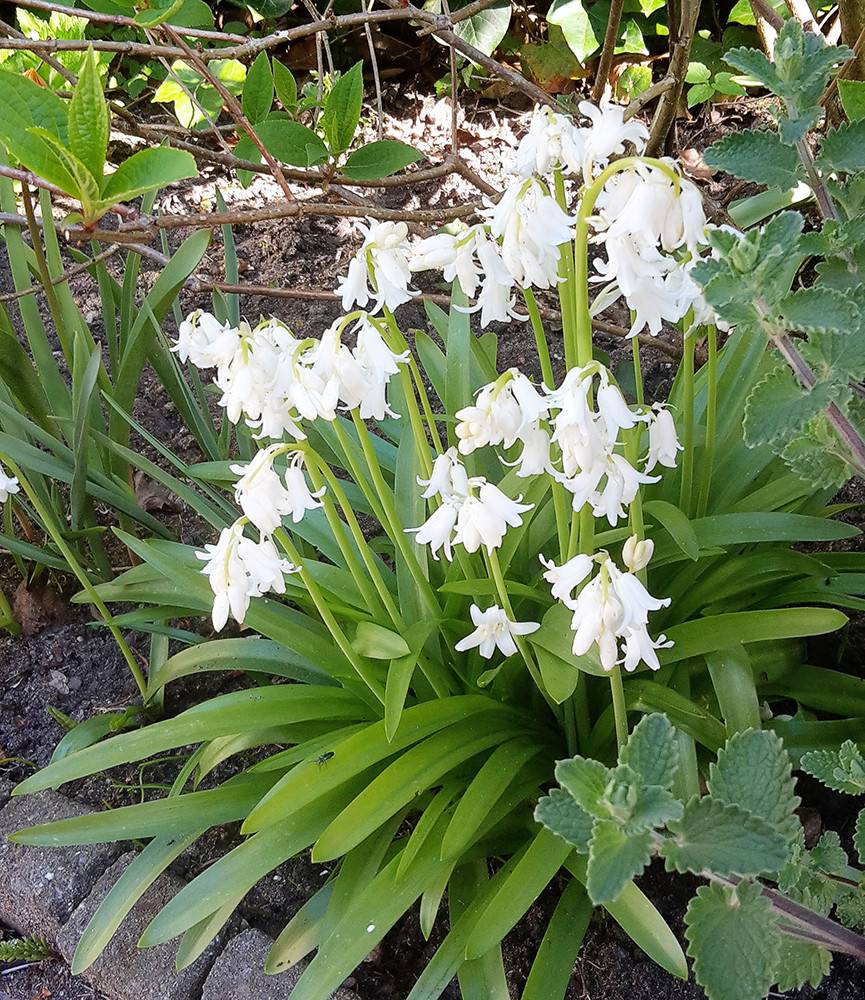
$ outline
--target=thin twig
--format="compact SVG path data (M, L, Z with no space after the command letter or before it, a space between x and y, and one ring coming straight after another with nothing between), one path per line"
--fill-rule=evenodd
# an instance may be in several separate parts
M675 85L676 81L671 75L668 74L631 100L625 109L623 119L627 121L642 110L651 101L665 93Z
M185 51L187 60L205 79L215 89L222 99L226 109L240 130L246 133L259 151L270 168L274 178L289 202L295 201L295 197L285 177L279 164L258 136L236 99L224 85L217 75L211 72L207 64L200 59L197 54L182 38L176 31L166 25L169 36Z
M70 197L65 191L48 181L29 171L0 164L0 176L25 184L29 184L46 190L53 194L66 198ZM125 219L136 219L140 218L138 211L133 207L117 203L108 210L118 216Z
M617 43L624 4L624 0L611 0L611 5L607 17L607 22L604 39L595 79L591 94L592 101L597 104L601 99L607 86L609 76Z
M383 104L381 83L373 36L370 23L366 22L364 27L373 75L376 99L377 117L377 137L380 141L384 135L383 122ZM375 0L370 0L366 10L371 12Z
M51 285L57 285L67 282L72 278L88 270L94 265L112 257L122 247L118 244L106 248L94 257L72 267L51 279ZM13 301L33 294L42 286L34 286L17 291L0 294L0 302ZM0 223L11 221L0 216ZM22 216L21 223L26 225L28 220Z
M115 15L76 7L53 3L46 0L18 0L17 6L49 13L55 12L100 23L141 29L142 27L131 18L123 15ZM218 41L231 41L244 43L248 40L245 36L222 31L184 27L183 32L186 36Z
M444 14L446 20L443 22L449 29L458 23L471 17L500 1L498 0L474 0L474 2L468 4L461 8L455 12L451 12L446 6ZM428 25L417 32L418 37L423 37L436 31L436 25Z
M45 52L38 56L42 62L49 66L57 72L73 86L73 88L78 79L58 61ZM23 33L18 30L4 21L0 20L0 27L9 38L25 39L27 37Z

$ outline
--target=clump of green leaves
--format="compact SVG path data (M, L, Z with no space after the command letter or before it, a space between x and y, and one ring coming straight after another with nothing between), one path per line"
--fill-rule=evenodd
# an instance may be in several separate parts
M856 386L865 376L865 284L861 278L865 258L865 120L850 120L820 137L815 155L806 136L822 117L820 99L833 72L853 55L847 47L827 47L820 36L806 32L791 18L778 36L773 63L756 49L734 48L724 57L730 65L758 81L779 98L776 131L754 129L731 133L706 152L706 162L748 181L769 185L771 190L740 207L739 221L744 224L790 203L802 189L815 197L823 219L819 232L805 232L805 219L799 212L785 211L741 239L720 230L711 237L716 259L699 263L693 271L708 301L726 323L767 338L777 350L778 363L753 389L746 405L745 436L749 447L769 446L798 476L825 487L837 487L865 465L865 449L861 429L865 424L865 408ZM817 278L805 280L800 271L809 262Z
M322 97L320 114L312 127L294 119L310 107L310 94L299 94L297 84L290 70L280 62L271 60L266 52L261 52L248 71L241 95L243 112L263 146L279 162L300 168L324 166L333 173L338 171L355 180L377 179L398 172L421 158L420 151L398 140L378 140L352 149L361 118L363 91L362 63L358 62L348 71L338 76ZM259 148L249 135L240 134L235 151L241 159L257 162L262 158ZM241 170L240 181L249 184L251 172ZM274 96L282 108L273 110Z
M96 58L91 49L85 61L71 100L66 101L26 77L0 70L0 100L6 110L0 120L0 140L10 155L28 169L78 201L81 207L80 218L86 226L92 226L113 206L178 180L197 174L194 158L187 152L162 147L137 151L110 173L106 173L110 118L109 108L103 94Z
M675 789L679 759L677 735L665 714L646 715L632 732L614 767L580 756L558 762L555 774L560 786L539 800L534 817L587 858L585 885L593 904L610 905L632 879L640 875L653 857L662 857L668 871L697 874L709 880L691 901L684 918L696 979L711 1000L761 1000L775 983L783 990L820 982L829 969L833 936L825 920L834 907L839 920L852 926L862 926L862 872L850 866L836 833L827 832L812 850L806 850L803 830L795 813L799 805L790 760L779 737L770 731L748 730L732 735L709 768L706 795L683 800ZM837 779L837 773L865 775L865 763L851 742L838 753L821 752L818 763L802 761ZM857 848L862 862L864 820L860 816ZM807 922L819 923L819 944ZM780 892L767 889L763 880L777 882Z
M0 942L0 963L38 962L50 957L52 953L46 941L38 937L27 937L25 938L15 938Z

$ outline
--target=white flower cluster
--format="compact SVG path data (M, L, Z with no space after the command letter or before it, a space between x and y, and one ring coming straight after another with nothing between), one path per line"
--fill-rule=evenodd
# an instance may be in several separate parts
M570 491L575 511L589 503L595 516L606 517L612 527L627 514L625 508L632 503L641 484L658 481L648 474L658 465L674 468L679 445L671 413L660 405L641 413L632 410L604 367L593 361L587 367L570 369L559 389L538 391L524 375L512 369L481 389L475 404L456 412L460 453L471 454L475 449L489 445L509 448L519 440L523 445L517 475L523 477L549 473ZM621 433L642 423L647 425L649 448L640 472L617 450Z
M604 551L592 557L580 553L560 566L540 557L545 568L544 577L551 585L552 595L572 611L573 651L575 656L585 655L593 645L597 646L601 664L609 672L619 663L628 671L633 671L641 661L652 669L660 668L656 650L673 645L663 635L652 641L647 629L649 613L670 605L670 599L653 598L635 574L647 565L653 552L653 543L647 540L639 541L632 535L625 544L622 555L627 571L622 571ZM599 572L585 583L597 566Z
M243 513L231 526L223 529L216 545L205 545L205 551L196 553L197 557L207 563L201 572L207 575L215 597L212 614L214 628L219 632L226 624L229 612L238 624L243 623L251 598L270 592L285 593L284 575L299 572L299 567L280 557L271 536L281 524L283 518L290 515L294 523L299 522L308 510L321 506L318 499L324 491L311 492L306 483L302 453L279 443L259 451L247 465L236 464L229 468L240 477L235 485L235 498ZM260 532L257 543L243 534L247 522ZM281 477L274 468L274 460L284 455L287 460L284 473Z
M429 480L417 480L425 489L422 495L427 500L436 499L439 505L422 526L405 530L415 533L417 543L430 545L433 557L437 559L439 550L443 550L448 561L453 559L453 545L460 544L470 553L476 552L483 545L488 553L500 546L508 527L519 527L522 523L521 515L533 507L521 503L522 496L512 501L499 488L482 477L469 477L455 450L451 448L435 460Z
M632 336L646 327L653 337L660 332L664 320L676 324L693 307L698 290L686 271L688 263L697 259L700 248L706 244L706 219L699 190L689 181L676 174L671 160L670 173L643 163L610 177L596 200L594 221L595 241L606 250L606 261L596 257L594 264L597 274L592 280L605 283L593 309L600 311L621 295L634 315L630 332Z
M300 421L321 418L333 422L339 406L349 410L359 406L362 417L378 419L394 415L385 398L388 382L408 355L394 353L386 344L378 321L362 311L339 319L318 339L297 339L286 326L274 318L263 320L254 329L244 322L237 328L221 323L211 314L196 310L180 326L178 340L173 349L184 362L188 360L199 369L216 368L215 385L223 392L219 402L233 424L243 417L259 438L281 438L285 433L300 441L305 437ZM342 343L342 335L354 318L355 347L350 349Z

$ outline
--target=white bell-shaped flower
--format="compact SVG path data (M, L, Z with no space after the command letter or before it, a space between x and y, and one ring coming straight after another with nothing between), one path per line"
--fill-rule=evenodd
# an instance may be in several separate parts
M534 174L546 175L556 168L568 174L577 173L582 169L585 130L578 128L570 118L545 106L535 108L527 134L520 141L516 154L513 171L526 179Z
M669 468L676 468L677 452L684 450L678 439L672 414L663 404L655 404L649 426L649 450L646 461L646 472L650 471L659 465Z
M285 451L284 445L276 444L258 452L251 462L246 465L232 465L230 469L241 477L235 485L235 498L247 518L264 535L269 535L281 525L283 517L290 515L294 523L298 523L307 511L321 506L318 499L324 492L323 488L315 493L311 492L307 484L303 469L303 456L301 452L290 453L283 481L273 467L274 458Z
M553 560L547 560L542 554L539 558L540 562L547 568L542 577L551 585L551 592L553 597L569 607L573 606L573 593L593 571L594 563L591 557L585 554L578 554L561 565L556 565Z
M203 369L228 365L237 350L240 338L237 329L226 323L221 323L211 314L197 309L180 323L177 342L170 349L177 354L182 363L189 361L197 368Z
M379 312L384 306L392 311L411 299L416 292L408 287L411 275L408 262L407 226L404 222L378 221L368 218L366 224L357 221L356 225L364 238L362 246L350 262L347 276L339 278L337 291L341 296L343 309L347 312L355 305L365 309L369 302L373 302L372 312Z
M455 644L455 651L464 652L477 647L481 656L487 659L491 658L497 648L507 658L518 651L514 637L533 633L541 627L538 622L516 622L509 619L503 609L496 604L482 611L476 604L472 604L470 610L471 619L476 629Z
M19 493L20 489L20 485L17 477L9 476L0 465L0 503L5 503L11 495Z
M497 486L479 478L479 487L478 494L467 497L460 507L454 541L463 545L468 552L474 553L483 545L489 553L500 546L508 527L519 527L522 523L521 515L534 507L520 503L521 497L516 500L510 500Z
M649 135L647 127L635 118L624 121L625 108L611 103L608 98L603 98L598 107L587 100L579 103L579 111L591 121L591 126L583 130L583 179L587 181L608 164L613 156L623 154L627 143L633 145L636 153L642 153Z

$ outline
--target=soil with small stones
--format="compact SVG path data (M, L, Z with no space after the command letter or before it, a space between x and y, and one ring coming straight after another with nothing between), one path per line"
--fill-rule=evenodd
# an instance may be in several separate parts
M65 729L48 711L49 705L75 721L138 703L137 689L111 637L82 611L39 594L18 596L30 618L32 635L0 640L0 775L17 781L46 763ZM359 240L351 222L308 217L235 229L241 280L274 288L333 288ZM704 995L695 985L678 982L644 956L612 919L599 911L591 920L567 994L568 1000L696 1000ZM447 921L440 919L425 942L414 910L387 935L350 979L364 998L402 1000L442 939ZM758 101L737 101L735 107L717 106L679 125L678 146L693 151L685 169L693 168L719 222L730 199L750 193L699 167L701 150L730 130L764 121L767 109ZM329 869L299 858L281 866L255 885L240 908L247 922L275 936L325 879ZM386 134L422 146L434 158L448 151L450 105L394 85L385 86ZM522 129L515 108L478 102L465 108L460 140L470 165L495 182L501 181L502 146L513 148ZM65 791L94 808L116 807L158 794L175 776L179 762L168 760L143 770L137 765L77 783ZM0 965L0 996L15 1000L102 1000L80 979L73 981L63 963L47 962L11 973ZM202 457L152 370L145 367L133 414L148 431L188 462ZM177 187L162 201L162 211L188 212L213 209L217 187L231 206L251 206L277 197L272 184L259 176L245 192L214 171L205 171L200 179ZM557 897L555 887L545 892L503 944L503 960L512 995L519 996ZM260 315L276 315L300 335L316 336L340 314L339 303L248 295L243 298L243 314L254 323ZM693 879L668 875L655 863L639 883L683 941L682 915L697 883ZM184 542L197 544L209 539L209 529L184 505L176 506L146 477L135 485L152 510ZM380 202L391 207L424 207L478 196L460 178L452 178L383 192ZM857 1000L865 994L865 968L840 955L821 988L788 994L808 1000ZM826 793L805 778L800 787L811 813L849 842L856 803ZM497 325L499 370L514 366L539 376L533 342L525 324ZM239 841L236 824L209 832L174 867L190 880ZM239 677L219 674L183 680L170 687L167 714L246 683ZM861 670L862 625L854 621L844 646L836 639L813 644L814 661ZM665 398L675 371L674 363L660 350L643 348L641 357L647 389L653 398ZM72 281L73 292L97 340L104 339L98 292L93 280L83 274ZM626 388L632 363L630 346L600 333L595 339ZM224 277L222 236L215 232L199 274L216 279ZM408 303L398 314L404 330L430 329L423 307ZM209 295L186 290L181 297L183 311L209 307ZM151 445L133 433L132 445L160 465L165 461ZM159 270L144 260L141 271L142 290L151 286ZM14 567L3 567L0 583L9 594L17 585ZM424 291L444 291L430 275L417 275L417 287ZM554 336L551 354L558 376L564 368L561 344ZM856 482L847 488L846 501L862 502L863 487ZM0 293L13 289L8 271L0 265ZM629 324L622 310L604 316L621 326ZM146 637L132 642L138 656L147 656ZM175 250L186 233L171 232L169 245ZM452 983L443 996L458 1000L458 988ZM859 524L859 510L841 515ZM118 257L107 266L120 277ZM165 325L168 337L175 332L170 315ZM45 304L39 306L52 336ZM540 296L541 304L554 305L550 296ZM117 548L118 567L127 554Z

